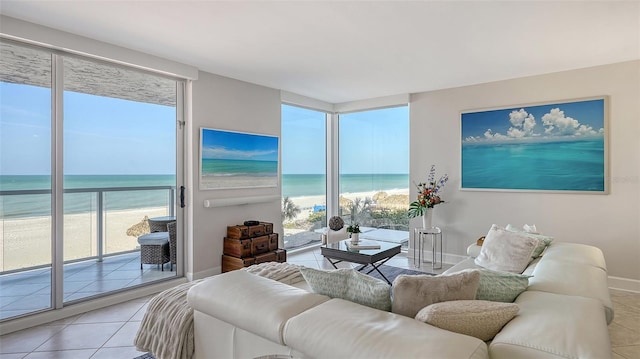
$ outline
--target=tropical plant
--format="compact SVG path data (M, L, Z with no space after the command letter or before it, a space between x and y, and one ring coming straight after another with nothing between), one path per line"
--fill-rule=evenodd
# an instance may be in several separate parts
M349 218L351 223L363 223L368 221L371 217L373 200L369 197L366 197L364 200L358 197L353 200L353 202L349 208Z
M291 220L295 219L297 215L301 212L301 210L288 196L283 198L282 203L282 208L281 212L282 220Z

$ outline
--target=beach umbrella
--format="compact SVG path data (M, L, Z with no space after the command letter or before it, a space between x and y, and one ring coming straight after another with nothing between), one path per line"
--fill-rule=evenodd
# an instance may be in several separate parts
M387 197L388 197L388 194L386 192L382 191L375 193L372 199L377 202L378 201L382 200Z
M148 222L148 216L145 216L142 221L139 222L127 229L126 234L129 236L139 237L141 235L150 233L150 228Z

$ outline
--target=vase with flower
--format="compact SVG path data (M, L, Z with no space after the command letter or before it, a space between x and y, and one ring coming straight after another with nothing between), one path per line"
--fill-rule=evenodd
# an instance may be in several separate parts
M409 204L408 217L411 218L422 217L422 228L432 228L432 223L431 225L433 208L437 205L446 202L440 198L439 193L449 179L447 173L440 177L436 183L435 178L435 165L432 165L427 178L427 182L415 184L417 189L417 199Z

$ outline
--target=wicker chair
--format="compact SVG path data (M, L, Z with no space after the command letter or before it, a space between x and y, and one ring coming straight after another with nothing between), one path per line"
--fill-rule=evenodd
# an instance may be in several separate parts
M167 232L167 222L165 221L156 221L152 219L147 219L150 229L150 233L157 232Z
M175 221L167 224L167 228L169 235L169 246L170 266L170 270L173 271L173 265L178 265L176 260L177 256L177 224Z
M164 269L164 264L170 261L169 254L169 234L166 232L154 232L138 237L138 243L140 244L141 262L141 271L143 268L143 264L155 264L162 267L162 272Z

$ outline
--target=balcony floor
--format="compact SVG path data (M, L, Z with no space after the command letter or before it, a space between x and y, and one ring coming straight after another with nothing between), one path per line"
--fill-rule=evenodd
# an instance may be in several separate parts
M64 303L158 280L176 276L175 265L173 271L169 271L169 263L165 264L163 272L158 265L143 265L143 270L140 269L140 253L136 252L104 258L102 262L91 260L64 265ZM34 270L4 275L0 275L0 320L36 311L48 309L51 304L51 268L43 268Z

